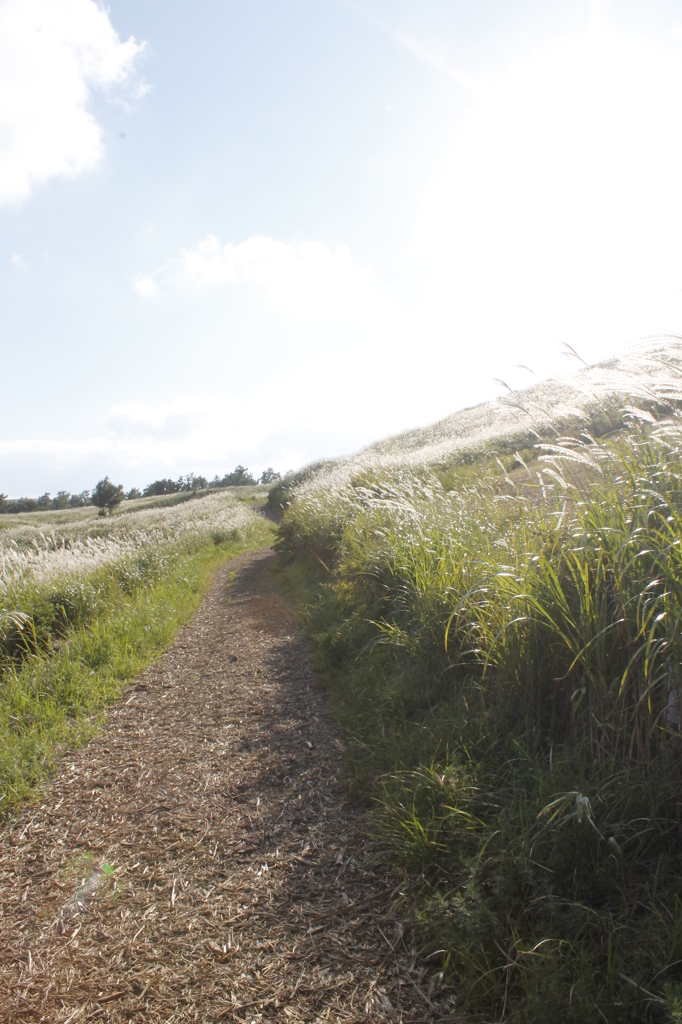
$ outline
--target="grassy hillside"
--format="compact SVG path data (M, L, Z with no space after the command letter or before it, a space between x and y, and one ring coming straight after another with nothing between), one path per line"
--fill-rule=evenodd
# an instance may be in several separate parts
M231 556L272 542L272 525L249 508L253 495L244 495L245 502L225 492L183 503L143 500L133 509L102 519L91 508L46 518L46 512L16 516L0 535L0 815L28 797L62 751L85 740L97 725L106 706L119 695L124 686L171 643L178 629L197 609L216 568Z
M253 506L262 504L267 498L268 488L262 485L240 486L192 491L183 491L170 494L144 497L123 501L111 511L110 520L144 510L166 508L201 499L208 496L229 496L240 503ZM98 510L93 504L71 508L58 509L50 508L44 511L35 511L19 513L0 513L0 530L12 530L22 525L39 529L44 528L51 530L57 527L68 527L80 523L89 523L93 529L98 516Z
M278 539L284 585L306 596L300 611L348 739L355 788L373 801L388 855L402 868L417 941L431 957L435 980L453 993L455 1012L479 1021L682 1021L682 738L679 727L682 680L682 420L676 409L682 393L678 349L668 341L664 353L653 351L628 390L621 366L618 391L593 393L589 419L600 409L608 426L601 439L579 429L511 455L490 453L490 437L472 456L432 462L429 447L421 465L414 445L402 463L362 458L360 473L318 468L289 490Z
M676 379L682 366L682 347L677 337L649 339L631 346L621 358L582 369L563 378L545 381L471 408L460 410L443 420L378 441L355 453L339 458L320 461L288 475L270 491L269 508L275 512L285 503L289 493L304 494L338 489L356 479L388 475L404 471L421 473L424 469L439 473L453 466L476 462L486 457L503 456L530 449L538 440L549 440L561 434L587 428L596 437L604 436L620 425L622 408L630 403L647 408L676 387Z

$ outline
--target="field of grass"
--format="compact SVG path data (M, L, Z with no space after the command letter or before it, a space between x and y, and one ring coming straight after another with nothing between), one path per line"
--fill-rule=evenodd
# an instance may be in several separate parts
M81 575L93 569L149 548L191 537L208 537L217 532L241 528L253 520L252 509L266 497L255 488L234 488L249 493L213 492L199 499L190 495L173 495L127 502L112 515L100 517L94 507L58 512L0 516L0 603L4 593L11 602L14 591L34 583L44 583L53 577Z
M371 469L330 487L328 470L278 494L287 506L279 531L282 585L300 600L300 612L346 735L355 791L371 800L388 855L402 869L415 938L434 966L434 984L448 986L460 1013L474 1021L682 1021L682 632L682 418L677 411L682 385L672 364L636 414L631 404L603 411L616 430L600 439L576 432L504 458L486 456L417 468L413 451L403 466Z
M118 697L125 685L171 643L178 629L197 609L216 568L234 555L272 543L272 524L251 509L254 495L234 495L223 492L180 504L148 500L113 517L98 518L94 509L80 509L48 520L43 512L17 517L0 534L0 815L29 797L61 752L84 741L96 727L107 705Z

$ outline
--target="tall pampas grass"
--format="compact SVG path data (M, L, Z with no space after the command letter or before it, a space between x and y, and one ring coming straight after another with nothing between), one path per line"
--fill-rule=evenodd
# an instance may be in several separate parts
M249 530L254 521L254 513L229 494L216 494L174 506L135 510L105 519L98 518L94 510L90 518L80 519L72 525L41 523L40 528L24 525L6 528L0 532L0 597L23 584L42 585L56 578L81 576L101 567L132 556L146 549L221 532Z
M322 658L353 753L353 777L374 796L382 835L395 861L403 868L420 937L441 968L433 984L452 984L459 1003L483 1020L672 1021L682 1020L681 809L682 767L682 345L675 338L645 344L628 361L582 372L570 387L575 419L554 418L547 390L505 399L527 429L522 451L484 438L472 459L464 459L458 438L422 432L422 461L417 437L399 438L303 476L288 495L277 543L284 560L312 579L306 622Z

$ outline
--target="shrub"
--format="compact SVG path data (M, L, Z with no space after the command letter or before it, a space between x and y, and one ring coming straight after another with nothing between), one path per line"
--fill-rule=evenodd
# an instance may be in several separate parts
M230 530L217 530L212 532L212 539L215 546L219 546L229 541L234 542L238 541L240 537L239 529L233 528Z

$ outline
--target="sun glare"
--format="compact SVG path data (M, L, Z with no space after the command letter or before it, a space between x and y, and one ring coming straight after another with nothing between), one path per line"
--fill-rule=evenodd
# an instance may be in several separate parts
M465 361L472 342L484 344L496 360L507 352L511 361L530 361L538 370L557 353L561 337L578 345L590 360L605 356L615 346L638 335L680 327L682 267L678 240L682 226L682 196L680 189L682 70L675 36L655 44L641 36L617 34L595 17L584 35L557 41L513 62L482 86L463 122L455 125L449 149L424 193L414 257L429 270L422 280L422 308L434 329L460 340Z

